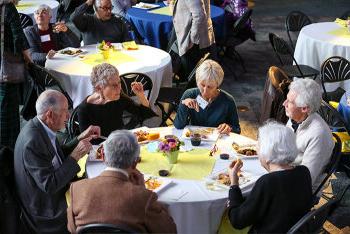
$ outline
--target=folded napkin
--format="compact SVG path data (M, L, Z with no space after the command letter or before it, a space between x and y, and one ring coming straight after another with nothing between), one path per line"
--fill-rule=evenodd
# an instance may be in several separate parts
M136 41L129 41L127 42L123 42L122 45L124 48L124 49L129 50L136 50L138 49L138 45L134 42Z
M336 18L336 20L334 22L338 24L343 27L348 27L347 20L339 19L341 18Z
M171 195L168 196L169 199L173 201L177 201L181 199L183 197L188 194L188 192L178 188L174 188L171 192Z

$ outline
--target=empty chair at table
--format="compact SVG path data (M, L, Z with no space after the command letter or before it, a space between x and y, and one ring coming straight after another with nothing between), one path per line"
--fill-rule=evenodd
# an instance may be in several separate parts
M124 112L126 111L139 119L143 120L157 115L149 108L149 102L144 94L143 81L135 82L131 83L131 90L136 96L140 104L136 104L132 99L122 92L121 81L117 68L107 63L103 63L93 67L91 75L91 82L94 89L94 92L83 101L78 107L77 111L80 131L85 130L90 124L100 126L101 130L101 135L108 136L112 131L125 128L123 120Z
M298 153L295 136L292 130L285 126L276 122L270 122L259 129L258 149L258 153L261 165L269 172L258 179L248 197L244 200L239 184L239 179L238 174L241 168L244 172L244 166L243 162L239 160L231 165L229 169L231 185L229 192L228 214L230 222L234 228L240 229L251 226L249 233L285 233L304 215L309 211L312 206L312 196L311 177L308 168L304 166L291 166Z
M196 69L196 78L197 88L188 89L183 94L178 107L176 117L174 121L174 126L179 129L183 128L187 125L192 125L213 127L217 127L220 133L227 133L231 132L240 133L241 129L240 128L236 105L233 97L228 93L219 88L223 80L224 72L220 65L216 62L212 60L206 60Z
M58 22L55 24L50 23L52 16L52 12L51 8L47 5L44 4L39 6L34 12L34 16L36 24L25 28L24 31L25 34L30 46L30 52L33 62L42 66L45 66L46 59L50 59L53 58L57 51L66 47L79 47L80 43L79 38L66 26L64 22Z

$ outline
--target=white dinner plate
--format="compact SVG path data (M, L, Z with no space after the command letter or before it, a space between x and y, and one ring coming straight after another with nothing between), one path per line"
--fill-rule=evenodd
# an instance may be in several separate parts
M161 185L155 189L153 189L153 190L146 187L148 189L156 193L158 193L168 187L172 182L172 180L164 178L153 176L145 175L144 178L145 182L150 179L155 179L161 183Z
M153 4L141 2L131 7L142 9L147 10L148 10L160 7L160 6L156 4Z
M92 150L89 152L88 157L88 161L96 161L103 162L103 160L102 159L98 159L96 158L97 150L100 145L92 145Z
M73 57L78 55L86 53L87 51L82 49L70 47L66 47L68 48L65 48L56 52L59 54L65 56ZM73 54L69 54L66 52L71 51L72 53Z
M187 126L183 129L182 136L180 136L184 139L189 139L192 137L186 136L186 134L189 130L192 134L193 132L195 133L197 132L201 134L201 138L202 141L215 141L218 139L219 135L219 134L216 128L210 127L189 126L188 126ZM205 132L209 132L212 131L212 133L207 133ZM204 134L201 133L206 133Z

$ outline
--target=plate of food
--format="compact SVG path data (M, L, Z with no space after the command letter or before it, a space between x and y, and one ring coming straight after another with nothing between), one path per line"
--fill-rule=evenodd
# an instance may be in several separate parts
M139 3L131 7L142 9L147 10L148 10L160 7L160 5L147 3L141 2L139 2Z
M68 47L68 48L63 49L58 51L58 53L63 55L70 56L74 56L79 55L86 52L87 51L77 48Z
M90 161L104 161L104 156L105 158L104 153L103 144L99 144L101 145L94 145L93 144L92 149L89 154L88 159Z
M152 132L148 130L141 128L136 130L134 130L133 133L136 137L139 144L145 144L155 140L159 139L160 135L159 132Z
M172 180L161 178L153 176L145 176L145 185L146 189L150 190L156 193L158 193L162 190L168 186L172 183Z
M219 133L216 128L210 127L185 127L182 133L182 138L185 139L189 139L193 136L195 135L199 135L200 136L202 141L215 141L218 139L219 135Z
M218 187L224 189L229 189L231 183L230 180L228 172L222 172L220 173L211 175L204 179L208 187L209 186ZM239 173L239 185L242 185L247 183L250 181L249 177L250 176L246 174L248 173L243 172Z
M232 145L233 148L237 154L238 157L247 158L258 158L256 147L255 145L241 145L241 146L234 142Z

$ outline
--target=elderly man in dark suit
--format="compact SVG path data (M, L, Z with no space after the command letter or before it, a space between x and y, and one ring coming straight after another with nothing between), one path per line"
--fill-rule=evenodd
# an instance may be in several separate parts
M80 41L78 37L66 26L64 22L58 22L55 24L50 23L52 16L52 11L50 7L44 4L38 7L34 12L34 16L36 23L34 26L30 26L24 29L25 34L30 46L30 52L32 59L35 63L45 67L45 62L47 58L50 59L56 54L56 51L67 47L80 47Z
M72 184L70 189L71 199L71 204L68 209L68 228L72 233L76 233L79 227L92 223L105 223L126 226L135 231L141 233L176 233L176 226L164 206L157 202L157 195L153 192L145 188L143 175L135 168L140 154L140 148L134 134L126 130L118 130L110 134L110 135L103 145L104 148L106 169L97 177L90 179L81 180Z
M36 103L37 116L28 122L19 134L15 148L14 164L16 188L26 216L28 224L35 233L67 233L66 222L66 211L67 207L65 199L65 193L68 189L68 185L80 170L79 166L77 162L81 157L90 151L91 147L90 140L100 135L100 131L99 127L91 126L85 131L77 137L78 144L69 155L65 154L56 140L56 132L64 127L69 116L67 100L64 95L57 91L53 90L47 90L40 95Z

